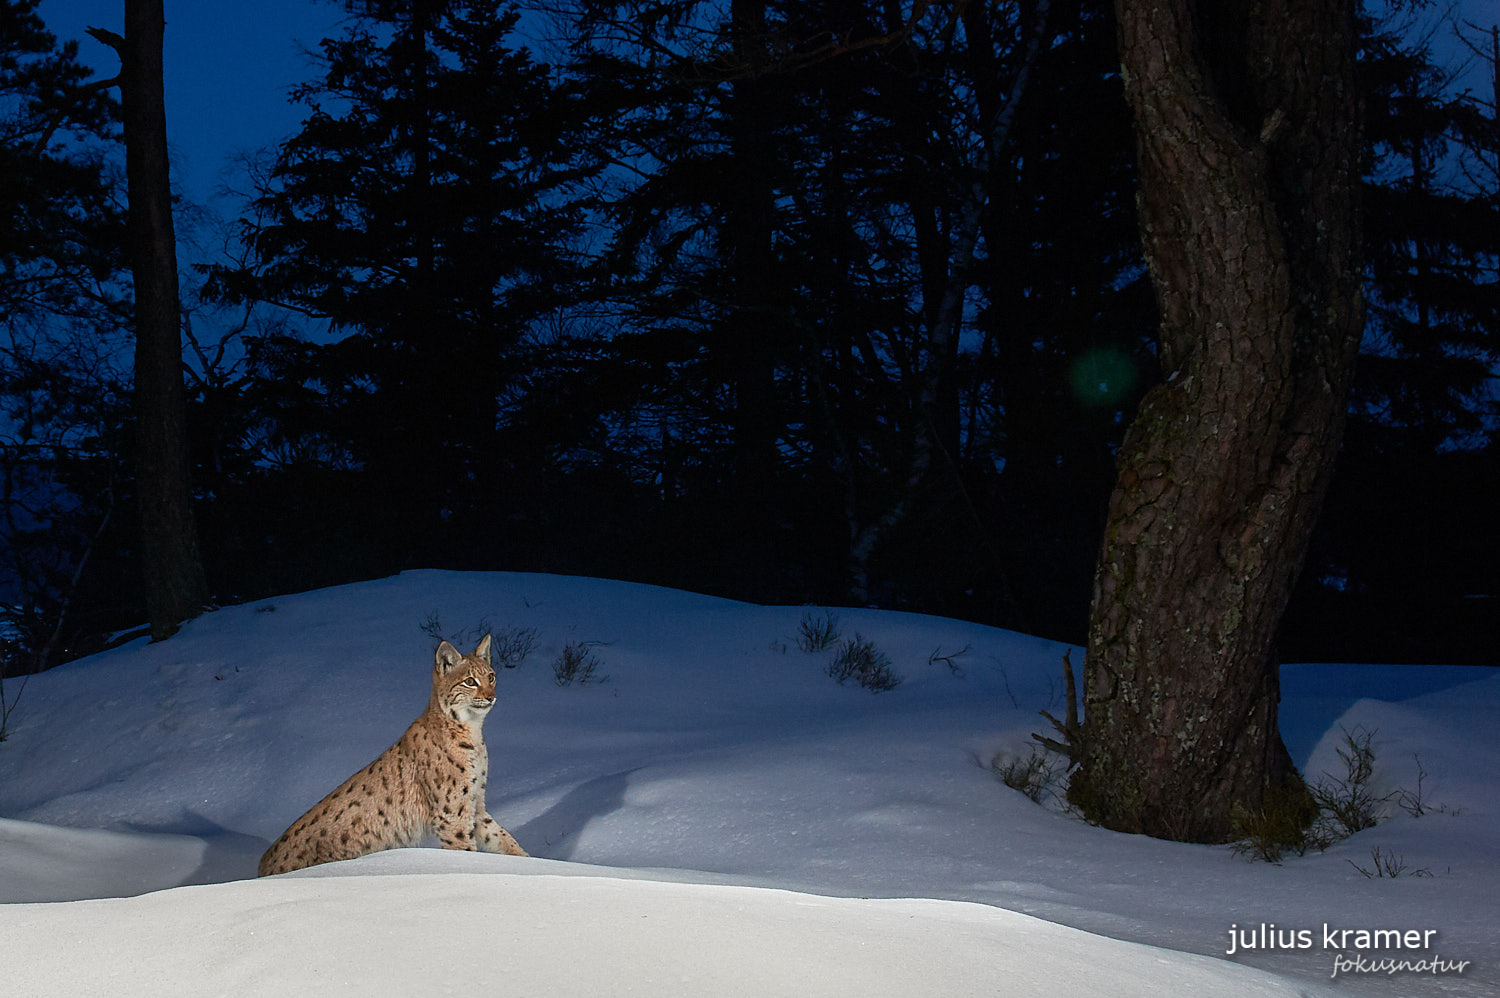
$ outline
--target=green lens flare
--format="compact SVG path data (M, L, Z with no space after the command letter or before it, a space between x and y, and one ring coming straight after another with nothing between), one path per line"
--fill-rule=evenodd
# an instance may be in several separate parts
M1116 406L1125 398L1135 384L1137 373L1135 362L1120 350L1109 347L1091 349L1082 354L1073 362L1070 372L1071 387L1080 404L1089 407Z

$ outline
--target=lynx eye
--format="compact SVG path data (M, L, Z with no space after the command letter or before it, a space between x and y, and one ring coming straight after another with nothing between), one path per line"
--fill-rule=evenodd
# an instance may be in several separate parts
M476 687L479 685L477 680L473 677L469 677L464 680L463 685L472 687Z
M493 683L496 681L496 677L494 673L490 673L488 677L488 682Z

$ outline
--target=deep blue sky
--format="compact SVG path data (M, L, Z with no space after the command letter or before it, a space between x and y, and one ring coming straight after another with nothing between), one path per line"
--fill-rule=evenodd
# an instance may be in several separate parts
M226 162L237 152L269 145L297 130L302 110L287 103L288 88L315 73L301 49L317 50L319 40L335 33L343 12L337 4L307 0L165 0L164 68L169 138L177 181L191 200L208 199ZM119 33L123 30L123 0L42 0L38 10L50 30L62 40L79 39L82 61L102 77L114 76L119 64L113 51L85 35L86 27L100 27Z

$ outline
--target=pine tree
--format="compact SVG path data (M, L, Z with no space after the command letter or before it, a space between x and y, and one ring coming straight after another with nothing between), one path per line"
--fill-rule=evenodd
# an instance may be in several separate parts
M1321 660L1336 654L1364 661L1490 661L1497 636L1491 566L1500 555L1500 535L1490 508L1495 489L1496 371L1500 366L1500 208L1493 95L1460 91L1431 51L1432 32L1398 11L1369 24L1360 58L1366 110L1365 244L1369 321L1356 373L1349 429L1309 570L1298 593L1287 634L1299 657Z
M103 280L122 266L122 216L112 199L113 191L100 141L115 127L119 110L103 87L89 85L92 71L78 62L78 42L59 44L35 12L40 0L5 0L0 5L0 91L5 97L4 117L0 121L0 194L6 209L0 216L0 319L8 321L25 314L78 312L84 301L100 298Z
M102 533L119 519L111 516L122 476L118 430L126 420L128 375L113 358L126 347L119 332L129 312L123 281L125 224L108 157L119 111L105 87L92 82L92 71L78 61L77 42L60 43L36 14L36 0L5 0L0 6L0 321L0 615L6 635L0 650L0 674L34 671L56 663L69 640L80 588L87 588L86 568L97 565Z
M578 219L560 191L590 169L588 155L567 140L576 115L548 69L510 41L518 16L513 6L496 1L351 2L345 31L322 45L322 75L293 92L309 113L301 132L285 142L256 208L264 219L250 235L261 261L254 275L220 274L221 293L264 297L329 321L334 341L325 345L288 345L261 356L303 357L302 381L325 385L324 412L300 430L345 449L344 466L360 469L349 484L369 498L363 503L346 491L338 501L359 506L397 567L425 560L450 560L493 530L486 518L504 481L496 448L497 405L520 341L571 274L570 244Z

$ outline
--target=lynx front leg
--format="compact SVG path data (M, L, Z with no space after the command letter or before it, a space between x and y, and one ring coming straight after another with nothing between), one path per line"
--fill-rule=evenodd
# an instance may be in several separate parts
M524 857L529 855L517 842L511 834L494 820L485 810L481 809L475 833L475 838L481 851Z
M483 848L476 833L477 808L472 798L465 795L455 795L442 802L434 823L434 830L442 848L475 852Z

